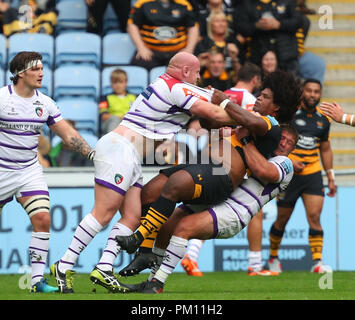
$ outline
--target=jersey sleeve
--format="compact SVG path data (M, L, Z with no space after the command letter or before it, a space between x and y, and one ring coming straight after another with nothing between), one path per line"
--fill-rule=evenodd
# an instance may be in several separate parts
M63 120L63 118L60 111L58 107L52 99L48 98L47 105L49 114L46 122L48 126L52 125L60 121L61 120Z
M172 103L179 107L184 109L188 111L197 100L203 100L207 102L210 102L212 95L211 90L204 89L193 86L189 86L189 85L184 83L182 84L178 84L173 87L171 91Z
M278 183L285 182L289 183L289 181L291 181L293 174L294 170L293 168L292 161L287 157L282 156L278 156L269 160L270 163L274 164L277 169L279 173L279 178L277 182Z

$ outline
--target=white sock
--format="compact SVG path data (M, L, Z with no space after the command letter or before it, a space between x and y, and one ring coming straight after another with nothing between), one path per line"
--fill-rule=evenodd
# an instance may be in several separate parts
M190 259L191 259L197 262L199 256L200 250L202 247L204 242L203 240L195 239L191 239L189 242L188 250L187 250L186 254L188 254Z
M153 246L152 251L155 255L157 259L157 263L155 267L152 268L150 274L148 278L148 281L151 281L154 277L160 266L163 260L164 256L166 250L160 248L154 247Z
M183 258L188 244L188 240L176 236L172 236L169 245L166 250L164 258L159 269L154 277L156 279L164 283L169 275L172 273L179 261Z
M262 252L260 251L249 251L248 258L249 256L249 268L250 266L253 270L260 271L262 268Z
M109 235L106 246L99 262L97 266L100 270L107 271L112 271L113 269L113 265L114 261L119 253L120 253L120 249L116 242L115 237L118 235L124 236L128 236L132 234L133 232L131 229L119 222L117 222L112 228Z
M48 254L49 244L50 233L46 232L32 232L29 248L29 253L31 261L32 271L32 286L43 278L44 271L46 264Z
M91 213L84 217L84 218L79 224L75 231L74 236L70 245L66 252L62 258L59 263L59 271L64 273L68 270L71 270L74 266L80 254L86 247L90 242L96 235L97 233L101 231L103 227L94 217Z

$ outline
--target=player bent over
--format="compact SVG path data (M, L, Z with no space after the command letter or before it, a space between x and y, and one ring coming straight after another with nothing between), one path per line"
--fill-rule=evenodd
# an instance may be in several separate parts
M13 84L0 88L0 212L4 205L13 200L13 195L26 211L33 227L29 248L32 272L31 292L51 292L58 291L58 288L48 285L47 281L43 276L48 253L50 233L50 205L48 189L43 172L37 156L38 142L42 127L46 123L52 131L60 137L73 150L92 159L94 156L94 152L76 130L71 127L62 117L58 108L52 99L40 92L43 74L42 56L36 52L20 52L12 60L9 67L12 74Z
M178 263L184 256L189 239L198 239L229 238L235 235L248 225L251 220L265 204L286 188L293 176L293 168L291 160L287 157L298 141L298 133L291 125L282 125L282 137L274 157L267 160L259 153L251 139L244 138L245 144L243 148L247 163L252 173L250 177L238 187L226 201L201 212L194 213L193 206L185 206L177 208L170 222L176 224L175 230L157 271L153 270L148 281L138 284L125 286L131 290L146 293L161 293L166 280ZM160 233L155 244L162 250L166 247L163 242L159 241Z

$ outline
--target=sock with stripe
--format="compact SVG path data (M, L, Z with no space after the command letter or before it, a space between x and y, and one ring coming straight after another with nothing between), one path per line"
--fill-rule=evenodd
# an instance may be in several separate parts
M269 234L270 248L270 256L271 258L275 257L274 258L278 257L278 251L280 247L284 232L284 230L279 230L275 227L274 223L271 227Z
M80 223L75 231L72 241L64 256L60 259L59 264L59 271L64 273L68 270L71 270L74 266L80 254L86 247L90 242L96 235L97 233L101 231L103 227L94 217L91 213L86 215Z
M249 251L248 257L249 265L254 271L258 271L262 270L263 267L262 262L262 252L260 251Z
M32 232L29 248L29 255L31 260L32 274L32 286L41 280L43 276L46 264L48 254L49 244L50 233L46 232Z
M104 250L100 260L97 266L100 270L107 271L112 271L113 269L113 263L120 251L120 249L115 240L116 235L124 236L128 236L132 234L133 232L131 229L119 222L117 222L112 228L109 235L106 246Z
M151 253L154 245L154 242L156 238L158 233L157 231L154 231L143 241L138 250L138 252L143 253ZM148 211L152 203L147 203L149 204L142 205L142 210L141 223L143 222Z
M176 206L176 203L164 197L160 196L150 207L144 219L136 232L137 237L142 241L150 236L154 231L159 231L162 225L166 222L173 212Z
M154 278L164 283L168 277L173 271L179 262L184 256L188 244L188 240L177 236L172 236L169 245L166 250L164 258L159 269L155 274Z
M322 259L322 255L323 241L324 234L323 230L319 230L311 229L310 227L309 232L309 237L308 235L309 240L309 244L311 249L312 255L312 260L320 260Z
M186 253L189 257L190 259L195 261L196 262L197 262L199 255L199 253L202 247L204 242L203 240L196 239L192 239L189 241L189 245Z
M148 279L148 281L151 281L154 277L156 273L159 269L162 262L164 258L165 252L167 250L155 247L154 247L153 246L152 251L155 255L157 260L156 259L156 264L153 268L152 266Z

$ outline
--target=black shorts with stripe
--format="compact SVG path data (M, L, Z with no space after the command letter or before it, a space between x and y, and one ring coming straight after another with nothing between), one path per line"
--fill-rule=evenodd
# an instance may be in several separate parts
M233 191L233 185L228 175L222 165L210 163L212 164L182 164L165 169L160 170L160 173L165 174L168 178L177 171L184 170L188 172L192 177L195 183L195 190L193 199L185 201L183 203L190 204L215 205L226 200Z
M324 188L322 176L321 171L312 174L306 175L294 175L290 183L285 191L280 193L277 198L277 206L282 207L292 208L295 206L297 199L303 195L301 194L308 194L315 195L324 196Z

